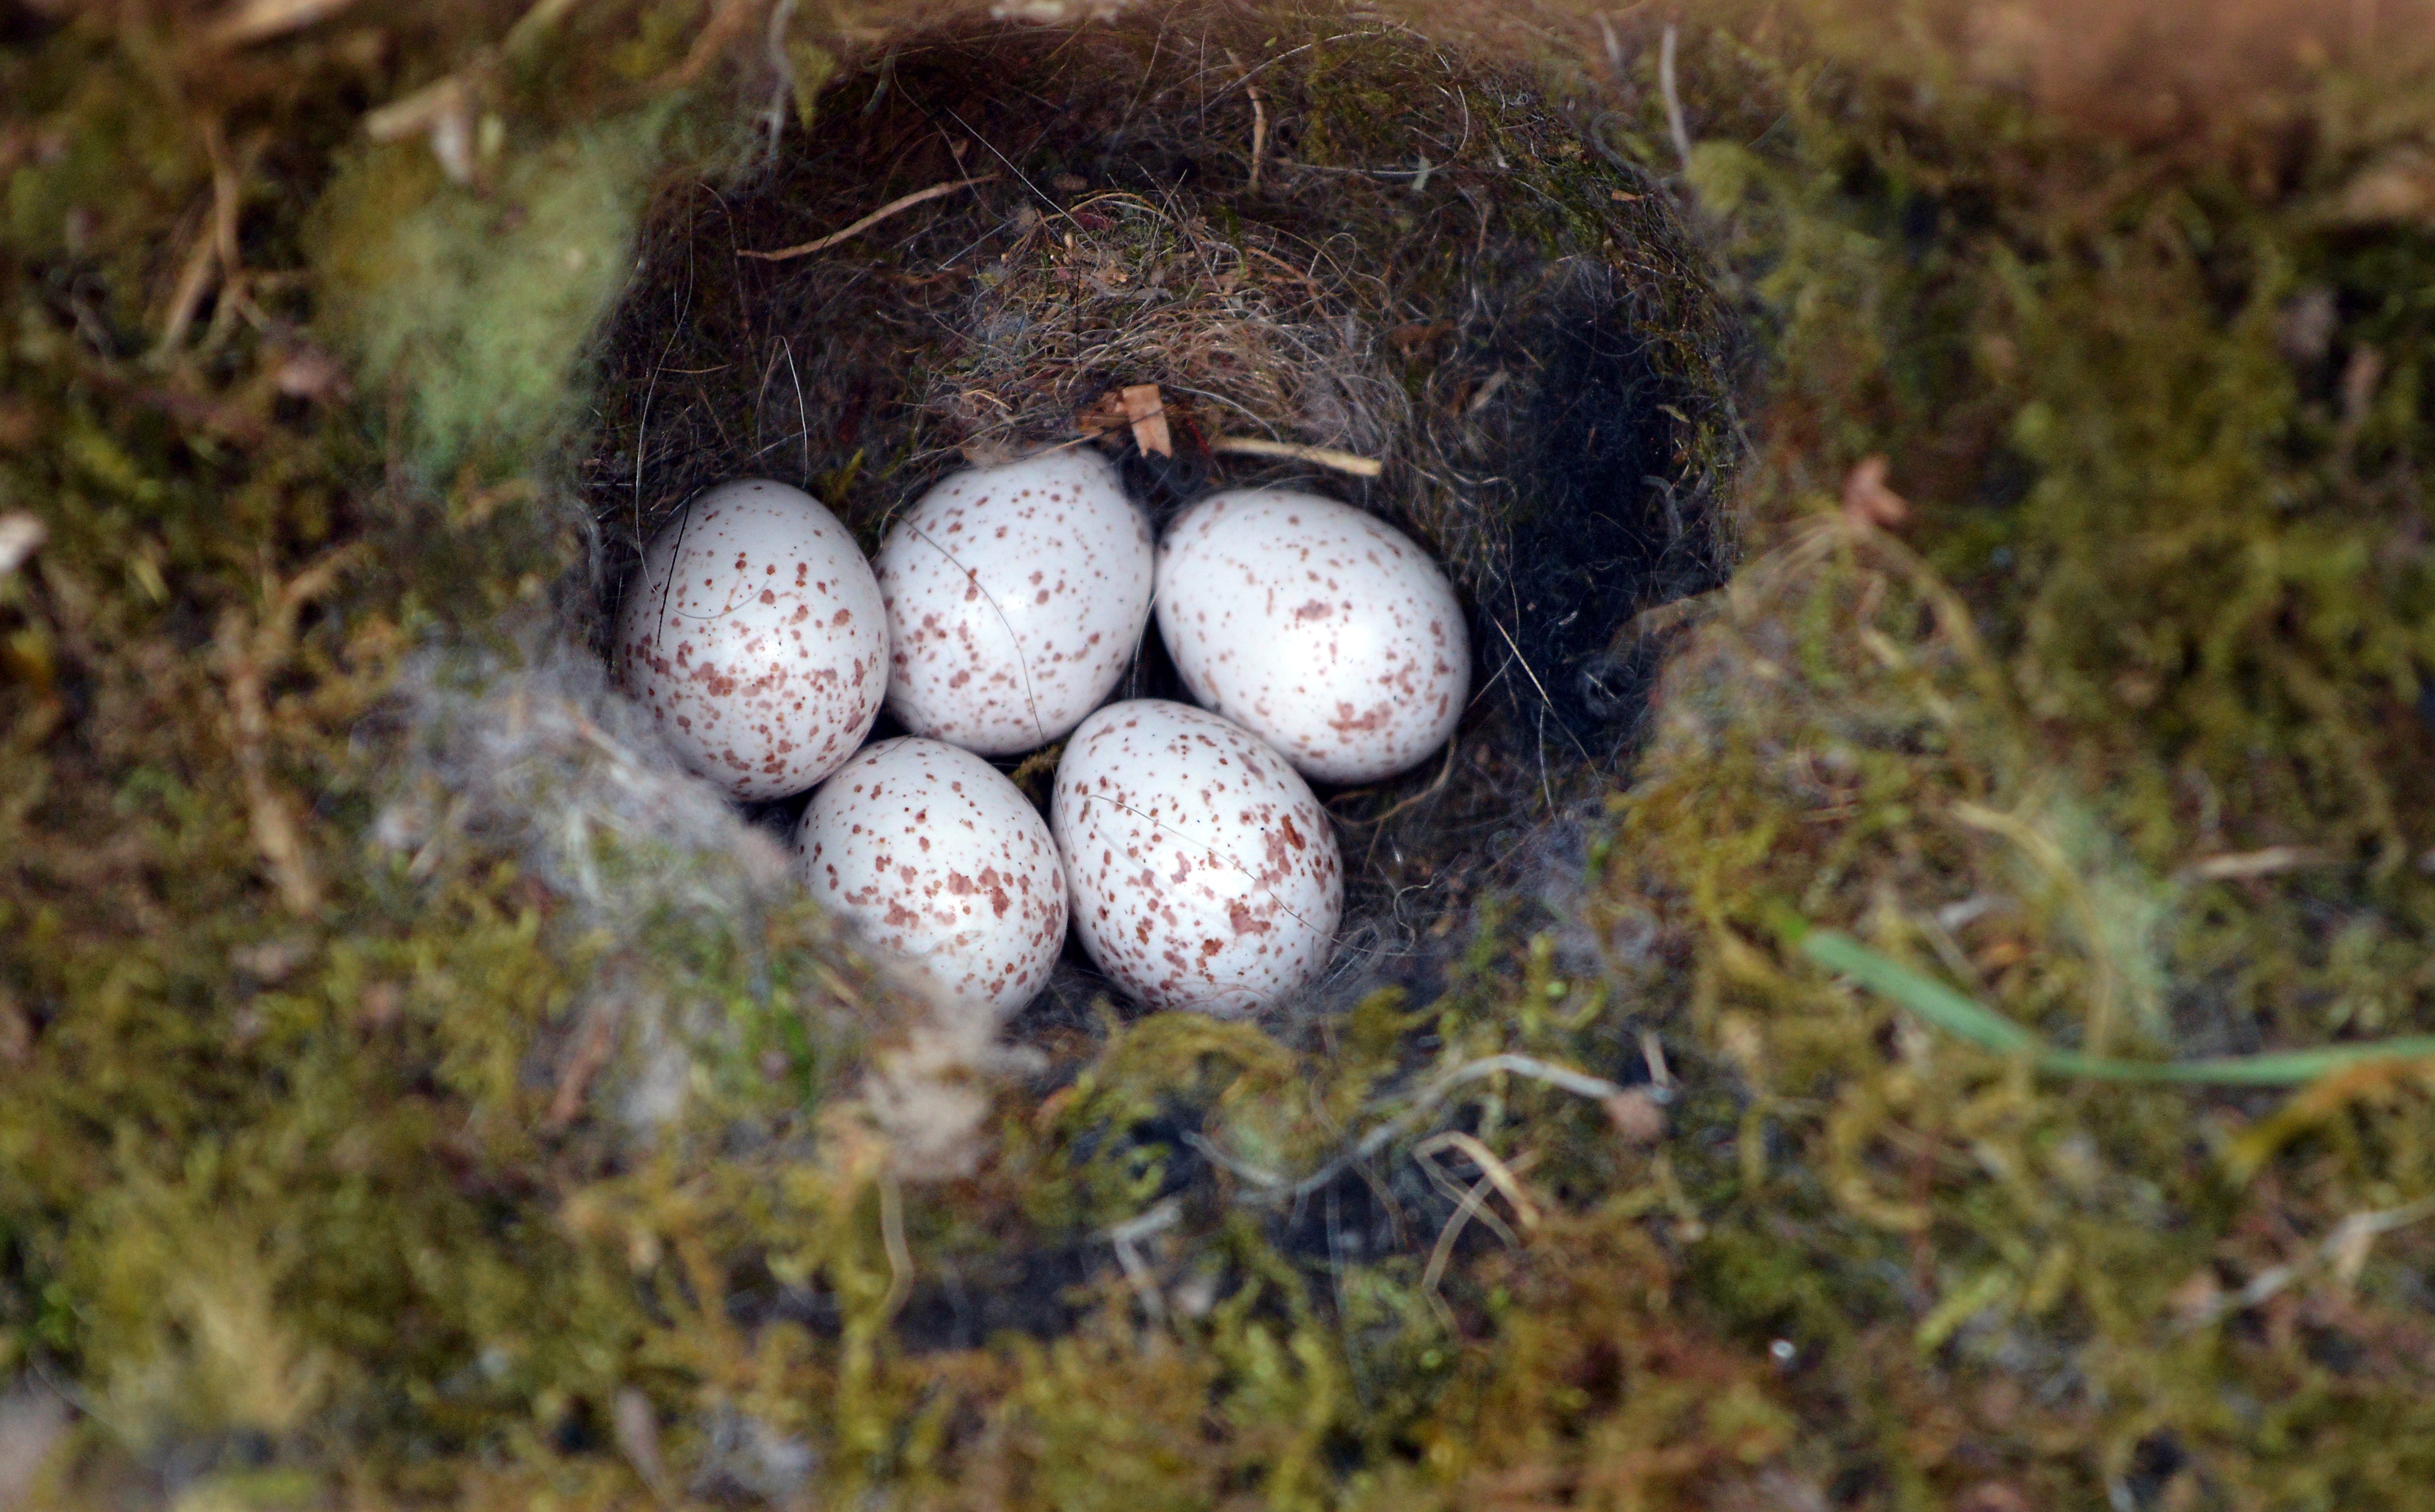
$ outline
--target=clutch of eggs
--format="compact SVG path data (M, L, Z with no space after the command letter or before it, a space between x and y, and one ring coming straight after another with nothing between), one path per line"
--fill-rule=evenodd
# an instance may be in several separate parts
M1133 655L1148 619L1154 572L1152 538L1148 522L1127 495L1114 467L1097 453L1068 450L954 474L936 485L894 523L876 555L876 577L887 607L891 646L888 706L907 730L985 755L1005 756L1035 749L1065 735L1112 693Z
M686 767L746 800L763 800L802 792L836 769L864 740L881 709L889 666L886 611L874 576L849 533L821 505L798 490L768 480L737 480L712 488L695 498L653 538L620 609L613 656L621 683L648 710Z
M1303 779L1269 746L1217 714L1171 701L1145 699L1110 704L1083 720L1066 746L1054 779L1050 819L1064 867L1076 930L1090 957L1116 983L1148 1006L1239 1015L1264 1009L1315 981L1327 963L1342 909L1343 869L1328 817Z
M617 621L617 669L690 767L747 800L780 797L822 782L797 825L797 870L805 887L944 998L1004 1016L1046 986L1070 918L1082 947L1117 985L1148 1006L1239 1015L1269 1007L1308 986L1325 970L1343 906L1343 870L1332 826L1302 775L1338 782L1374 781L1413 766L1451 737L1469 687L1469 651L1462 615L1447 578L1412 541L1361 509L1283 489L1230 490L1187 508L1159 544L1110 463L1093 452L1067 451L946 477L894 522L872 567L829 511L793 488L750 479L707 490L654 538ZM1188 690L1206 709L1152 698L1099 707L1126 673L1155 601L1161 634ZM1046 821L986 757L1033 750L1067 735ZM883 699L913 735L861 748Z
M1045 986L1061 951L1067 921L1067 888L1048 826L1014 783L979 757L934 740L908 737L878 741L854 756L820 787L798 822L797 874L815 899L855 923L871 944L922 977L946 1000L1005 1015L1020 1007Z
M1459 604L1445 576L1422 549L1402 533L1362 510L1321 497L1279 489L1221 491L1178 516L1159 549L1156 582L1157 622L1171 657L1193 698L1269 742L1308 777L1338 783L1376 781L1410 768L1449 740L1464 710L1470 673L1468 639Z

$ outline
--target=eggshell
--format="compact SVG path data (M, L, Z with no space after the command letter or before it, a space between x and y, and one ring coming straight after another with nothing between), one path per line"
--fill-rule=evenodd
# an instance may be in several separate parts
M1160 546L1156 586L1159 630L1192 697L1266 739L1307 776L1330 782L1373 782L1410 768L1447 742L1462 713L1469 686L1470 653L1461 608L1445 576L1419 546L1396 529L1361 510L1319 496L1279 490L1247 490L1214 494L1179 515Z
M918 974L955 1003L1005 1015L1022 1006L1045 986L1062 948L1067 919L1066 885L1048 825L1010 781L977 756L937 741L910 737L878 741L855 755L817 791L798 824L797 873L814 898L851 919L875 948Z
M1239 1015L1271 1006L1315 980L1327 965L1343 903L1342 866L1329 820L1306 784L1276 752L1254 736L1213 713L1166 700L1133 700L1107 706L1085 719L1067 744L1056 775L1050 811L1080 940L1098 967L1147 1005Z
M648 709L688 767L742 799L760 800L800 793L837 768L865 738L883 703L887 662L886 611L869 566L845 528L814 499L790 487L762 479L719 484L694 499L652 539L618 615L613 652L620 681Z
M877 577L888 607L892 643L889 706L907 730L991 756L1032 750L1063 736L1112 693L1131 660L1148 622L1154 570L1152 532L1109 463L1096 453L1072 450L950 475L920 498L890 528L876 558Z

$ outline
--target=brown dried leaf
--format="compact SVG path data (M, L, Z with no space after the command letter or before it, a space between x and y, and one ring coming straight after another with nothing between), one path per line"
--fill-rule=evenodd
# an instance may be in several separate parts
M1131 422L1121 393L1110 392L1079 410L1076 415L1076 427L1086 436L1096 437L1107 432L1124 428Z
M1907 522L1910 514L1910 504L1886 485L1890 460L1882 455L1872 455L1856 465L1847 476L1841 492L1844 519L1853 525L1892 529Z
M659 1450L659 1427L654 1408L647 1395L635 1387L621 1388L613 1400L612 1424L614 1442L634 1470L655 1496L666 1498L668 1479Z

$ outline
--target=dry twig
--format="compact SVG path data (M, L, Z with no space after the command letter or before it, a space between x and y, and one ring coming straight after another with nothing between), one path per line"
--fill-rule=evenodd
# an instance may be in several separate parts
M1472 1133L1449 1129L1422 1142L1413 1150L1414 1160L1427 1160L1445 1147L1461 1151L1507 1198L1525 1229L1536 1229L1541 1219L1537 1210L1523 1192L1514 1168L1507 1164ZM1526 1166L1531 1162L1527 1159L1519 1163Z
M806 243L773 250L742 250L737 254L745 258L765 261L784 260L825 250L913 206L995 180L999 176L993 172L942 182L897 198L837 232Z
M228 728L247 801L251 835L285 907L302 918L319 912L321 889L297 820L270 778L268 679L293 652L297 620L304 607L330 591L360 552L349 545L323 556L277 591L261 625L249 627L242 610L233 610L221 620L216 640L231 707Z
M882 1175L878 1185L883 1243L890 1265L890 1283L881 1309L883 1315L892 1316L910 1294L914 1276L914 1263L906 1235L901 1188L894 1175Z
M241 0L211 29L211 41L223 45L243 45L303 28L347 9L354 0Z
M1130 1284L1133 1287L1148 1320L1154 1326L1166 1322L1166 1304L1153 1274L1139 1248L1142 1242L1178 1227L1182 1214L1181 1200L1169 1196L1140 1214L1105 1230Z
M1213 452L1257 455L1307 462L1363 478L1375 478L1382 474L1385 465L1379 460L1332 449L1252 438L1220 436L1210 442Z
M1436 1184L1456 1196L1458 1207L1441 1231L1424 1273L1422 1290L1435 1301L1440 1281L1463 1229L1475 1219L1490 1225L1508 1245L1517 1245L1520 1239L1497 1220L1484 1199L1491 1186L1506 1195L1524 1229L1535 1229L1540 1221L1537 1210L1522 1192L1516 1172L1535 1162L1535 1151L1509 1165L1474 1136L1460 1131L1445 1131L1421 1143L1411 1153ZM1446 1146L1459 1149L1483 1174L1468 1190L1457 1188L1428 1158Z
M1602 1108L1630 1091L1618 1084L1556 1063L1518 1054L1500 1053L1458 1066L1420 1091L1404 1110L1372 1128L1345 1155L1298 1181L1240 1194L1235 1201L1247 1205L1299 1201L1321 1190L1340 1174L1373 1156L1431 1112L1462 1085L1500 1074L1522 1076L1599 1103Z
M584 1101L595 1077L608 1065L615 1046L617 1023L614 1014L596 1009L589 1015L582 1039L570 1056L556 1083L551 1103L542 1125L546 1132L558 1132L571 1125L583 1109Z
M1244 71L1240 60L1230 47L1226 56L1243 75L1243 83L1253 112L1253 123L1247 189L1255 191L1259 188L1268 129L1268 121L1263 94L1249 71Z
M2177 876L2188 882L2206 882L2251 879L2299 869L2339 865L2339 857L2322 849L2280 844L2252 852L2221 854L2202 858L2183 869Z
M2182 1322L2185 1331L2203 1327L2230 1314L2257 1307L2318 1266L2329 1267L2345 1285L2354 1283L2363 1269L2375 1238L2435 1216L2435 1198L2424 1198L2397 1208L2351 1213L2343 1218L2311 1254L2292 1263L2268 1267L2236 1293L2211 1294L2203 1302L2189 1311Z
M1671 140L1685 168L1690 165L1691 146L1677 81L1676 62L1679 40L1679 26L1669 23L1663 30L1660 57L1660 84Z

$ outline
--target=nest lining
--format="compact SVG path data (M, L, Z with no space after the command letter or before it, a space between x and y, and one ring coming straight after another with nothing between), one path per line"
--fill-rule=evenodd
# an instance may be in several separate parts
M1667 200L1530 80L1371 17L1213 9L1069 29L992 26L915 38L836 79L801 146L789 131L741 185L672 184L655 206L641 274L613 326L598 428L582 473L603 547L604 626L640 545L698 489L729 476L775 476L822 498L871 550L897 510L948 471L1066 444L1105 446L1159 521L1218 487L1286 484L1341 498L1394 521L1448 566L1472 615L1475 702L1446 756L1387 783L1322 792L1347 853L1348 904L1335 992L1435 977L1476 902L1544 859L1574 810L1611 782L1636 721L1651 653L1626 631L1635 614L1721 582L1735 545L1722 505L1736 335ZM1172 455L1142 450L1114 416L1122 389L1157 386ZM1041 1009L1072 1018L1106 987L1072 950ZM1183 696L1152 633L1118 696ZM1319 461L1332 453L1377 462L1374 478ZM1246 438L1290 455L1253 456L1228 448ZM1046 761L1009 767L1044 787ZM801 799L756 816L787 823Z

